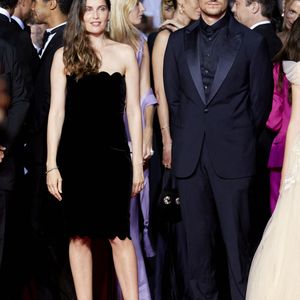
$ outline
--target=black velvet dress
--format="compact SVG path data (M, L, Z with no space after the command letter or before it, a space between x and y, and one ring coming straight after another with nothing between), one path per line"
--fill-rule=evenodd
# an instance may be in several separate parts
M105 72L91 75L87 75L76 81L74 76L67 76L67 91L65 120L62 132L58 155L59 168L63 179L63 191L62 195L68 236L85 236L97 238L113 238L117 236L122 239L129 237L129 205L132 183L132 167L123 118L126 93L125 78L119 73L109 74Z

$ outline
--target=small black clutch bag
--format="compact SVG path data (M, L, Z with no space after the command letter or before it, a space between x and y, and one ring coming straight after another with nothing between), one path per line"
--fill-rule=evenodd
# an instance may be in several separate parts
M176 185L176 180L172 173L172 169L165 168L163 175L162 182L162 190L159 196L158 203L158 214L160 221L165 222L175 223L181 221L180 199L178 191Z

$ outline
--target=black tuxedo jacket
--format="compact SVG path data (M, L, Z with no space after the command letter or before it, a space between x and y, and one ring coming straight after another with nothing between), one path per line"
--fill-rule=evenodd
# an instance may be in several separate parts
M30 161L39 164L45 165L46 157L46 145L47 127L48 115L50 104L51 87L50 84L50 74L53 58L56 50L63 46L63 33L65 26L64 24L55 34L47 46L42 56L38 73L35 84L35 91L33 107L30 113L30 117L32 120L28 145L28 149L30 156Z
M20 58L20 63L24 71L24 75L27 86L28 86L30 95L34 94L33 93L33 83L35 79L37 72L39 64L39 58L35 49L31 41L30 34L26 31L21 29L20 26L13 21L10 23L7 17L1 14L0 15L0 38L5 40L16 48L18 57Z
M10 96L10 105L7 112L7 118L4 124L3 128L5 135L4 139L2 135L1 145L3 145L7 148L4 159L0 164L0 190L12 190L16 179L16 175L18 156L20 155L19 151L19 147L23 147L19 138L20 133L29 105L28 93L25 85L24 76L17 57L17 52L15 48L2 39L0 39L0 72L1 78L5 78L11 92Z
M278 53L282 46L282 42L281 41L277 35L273 28L273 26L270 22L270 24L263 24L256 27L253 30L258 33L262 35L266 40L270 57L272 60L277 53Z
M200 54L201 48L199 37L200 33L198 21L183 29L172 33L168 43L164 61L164 78L166 94L171 112L171 126L173 143L172 166L177 177L189 177L195 169L199 160L204 139L215 171L221 178L239 178L253 175L255 170L256 140L258 132L264 124L271 108L273 89L272 68L266 44L263 37L242 25L230 16L226 35L223 41L223 46L212 85L210 96L206 99L202 82Z

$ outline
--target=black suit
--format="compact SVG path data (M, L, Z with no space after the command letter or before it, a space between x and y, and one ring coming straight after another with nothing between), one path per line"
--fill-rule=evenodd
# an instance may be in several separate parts
M278 53L282 46L282 42L281 41L277 35L273 28L273 25L270 23L266 24L262 24L258 26L256 26L253 30L258 33L262 35L266 40L268 48L270 58L273 59L276 54Z
M36 51L31 41L30 34L26 31L21 29L21 27L12 19L11 24L7 17L1 14L0 15L0 37L7 41L11 44L17 49L17 53L20 58L21 65L24 70L24 74L27 85L29 89L30 98L33 93L33 82L35 78L38 68L39 63L39 59Z
M209 95L207 98L202 81L200 55L201 51L199 21L183 29L171 34L165 55L164 72L165 89L171 113L171 129L173 142L172 167L177 178L181 201L183 219L187 235L189 267L189 284L187 294L188 299L219 299L215 278L214 251L216 243L216 232L220 229L227 253L232 300L244 299L250 261L248 236L249 226L248 197L250 181L255 171L256 137L266 119L271 106L273 88L272 67L265 42L262 37L240 24L229 15L222 37L222 47L216 50L218 60Z
M18 257L13 257L10 253L10 243L11 239L17 239L17 237L13 236L8 225L12 225L10 221L15 221L15 215L19 207L15 207L15 200L13 196L13 191L15 190L17 181L17 174L22 171L22 166L19 159L20 154L19 151L22 146L20 138L20 133L29 105L28 93L25 85L23 69L21 69L15 48L2 39L0 39L0 70L1 78L5 80L11 92L10 103L7 114L7 119L1 132L5 137L2 134L0 144L6 147L5 157L0 164L0 299L13 299L13 295L9 295L3 290L7 290L12 283L7 272L11 267L6 256L2 261L3 249L7 250L6 255L15 260ZM4 29L0 27L0 33ZM16 285L16 273L14 279Z
M45 176L47 143L46 143L48 115L50 104L50 96L51 92L50 81L50 74L53 57L57 49L63 46L63 31L65 27L63 24L53 37L42 55L40 65L35 84L35 88L34 101L30 113L31 124L30 128L29 139L27 146L27 165L30 172L34 174L34 184L37 190L36 193L39 194L40 187L45 187ZM37 207L41 204L36 203Z
M31 123L28 142L26 148L27 164L29 180L32 187L32 196L33 200L32 209L32 222L35 238L35 249L36 253L34 270L37 281L39 298L47 300L50 299L54 300L59 299L73 299L72 295L73 291L69 281L61 282L67 278L60 275L66 259L68 258L66 248L68 244L68 240L64 236L64 226L62 220L62 208L60 203L50 196L46 186L46 178L45 174L46 166L47 134L47 125L51 91L50 82L50 75L51 67L54 55L57 49L63 46L63 32L66 25L62 25L57 31L45 49L40 61L40 65L35 84L34 102L30 111L30 117Z

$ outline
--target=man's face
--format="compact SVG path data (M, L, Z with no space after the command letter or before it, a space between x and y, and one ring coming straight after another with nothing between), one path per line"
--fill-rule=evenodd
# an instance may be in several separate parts
M201 11L201 15L202 17L208 24L213 23L220 19L225 13L227 8L228 2L228 0L199 0L199 3Z
M247 0L235 0L232 9L231 9L237 21L238 21L242 24L248 27L250 27L252 26L251 21L252 12L251 11L251 4L249 5L247 4Z
M51 9L50 8L50 2L53 0L48 1L40 0L34 0L32 5L33 15L34 18L37 23L47 23L47 20L50 14Z
M23 3L23 11L24 19L26 20L30 19L32 12L32 10L33 0L24 0Z

